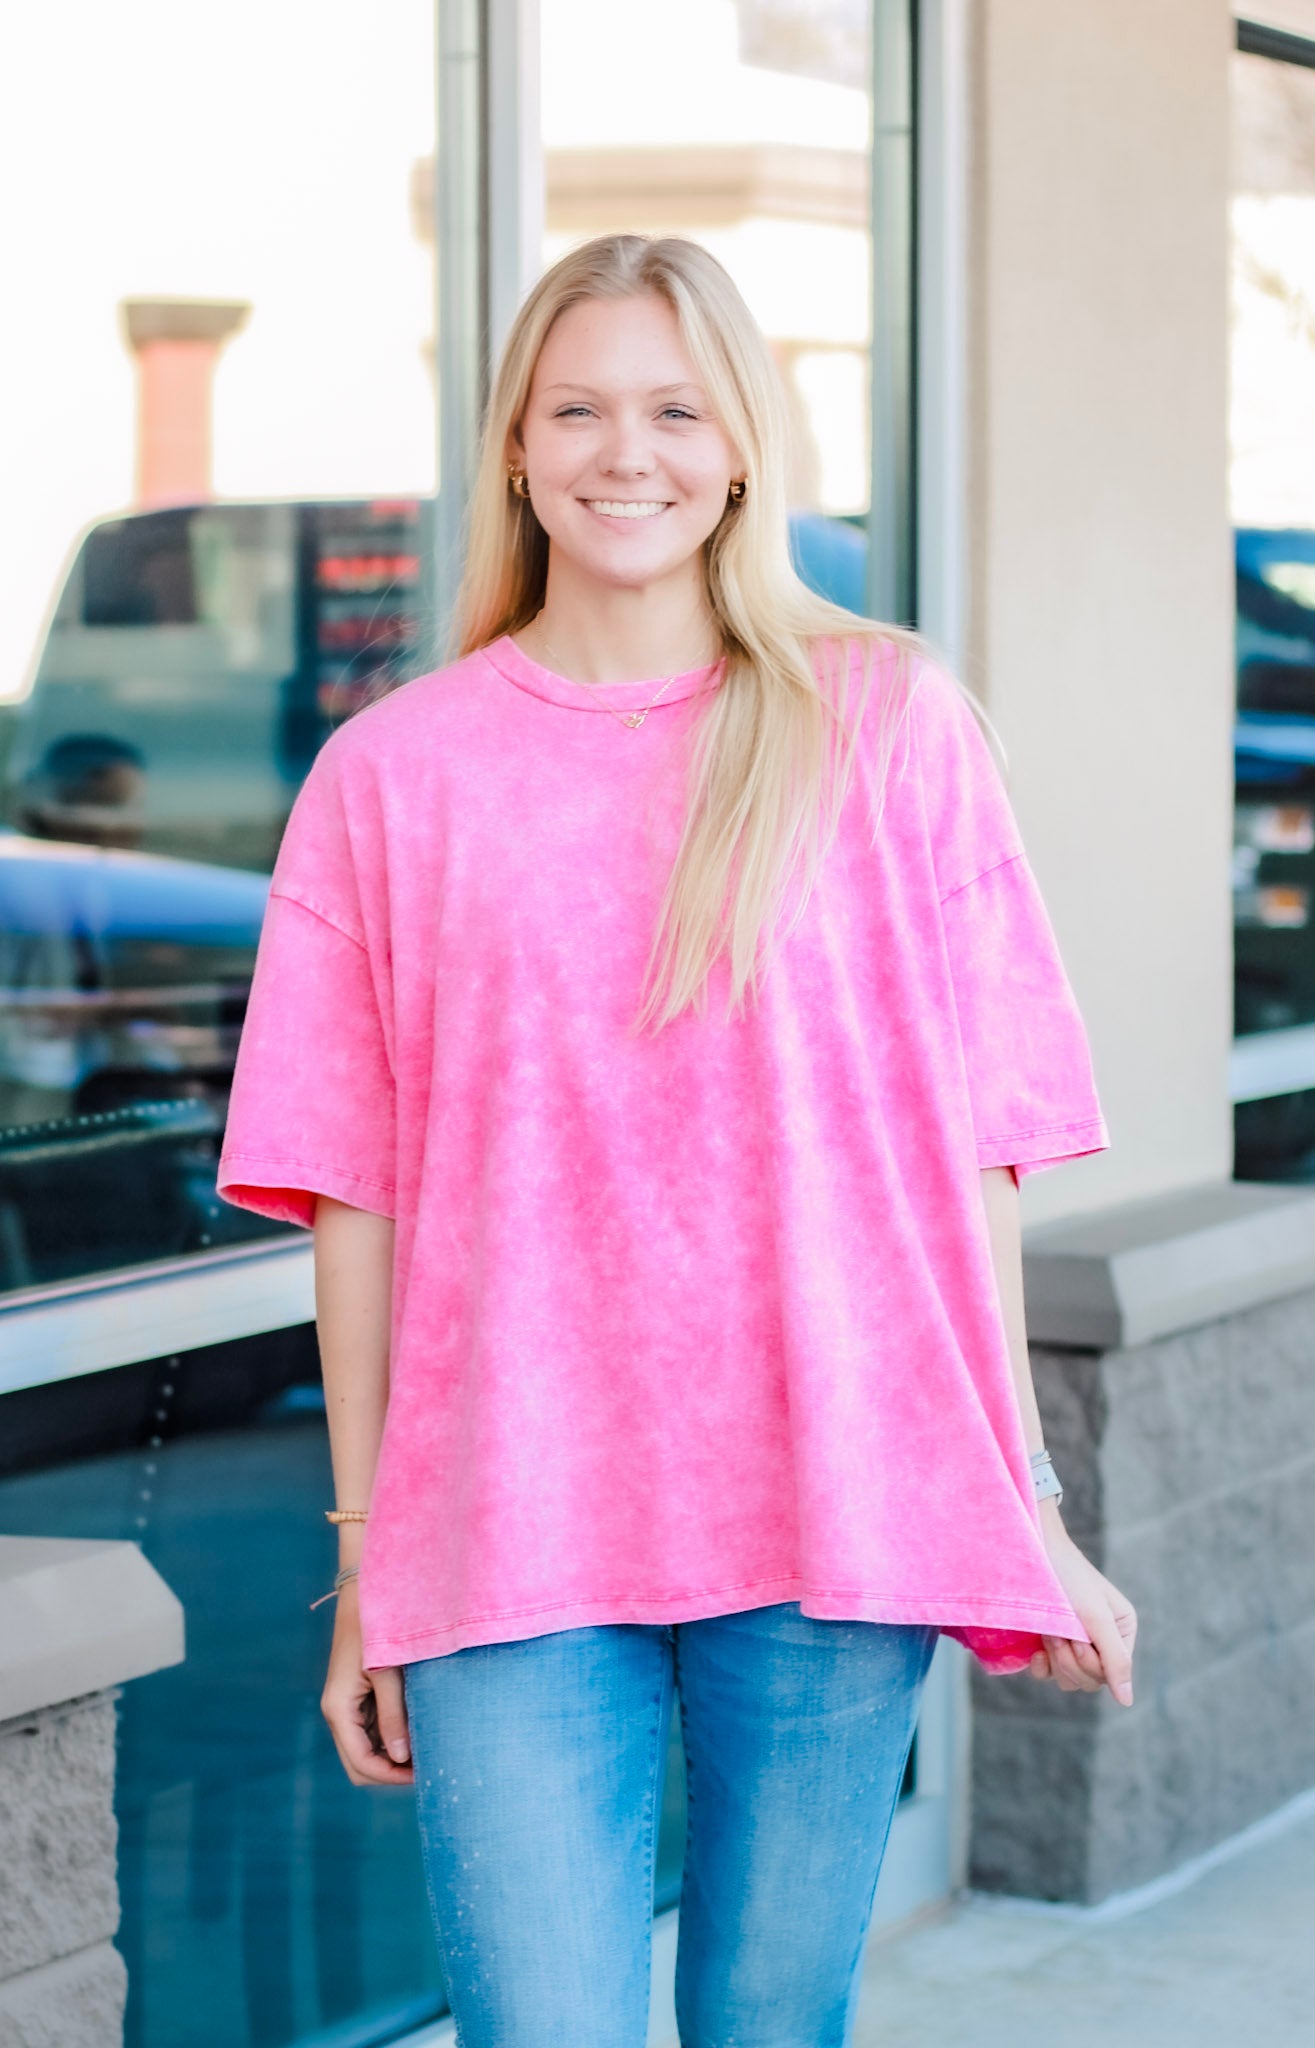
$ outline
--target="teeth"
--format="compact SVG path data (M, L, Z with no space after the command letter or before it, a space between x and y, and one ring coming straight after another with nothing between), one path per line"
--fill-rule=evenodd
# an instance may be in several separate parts
M665 502L649 502L593 500L585 502L596 512L610 516L628 518L640 518L652 516L666 508Z

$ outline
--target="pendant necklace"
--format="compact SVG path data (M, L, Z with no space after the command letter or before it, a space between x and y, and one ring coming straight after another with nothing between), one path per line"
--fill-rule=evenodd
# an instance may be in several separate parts
M602 698L598 701L609 714L632 730L642 726L648 714L660 700L676 677L689 671L679 670L666 678L653 698L639 710L626 713L618 710ZM546 639L540 626L540 634L545 650L556 663L563 659ZM584 690L592 690L595 686L576 683L576 686ZM538 625L541 615L537 615L533 623ZM564 677L573 682L574 678Z

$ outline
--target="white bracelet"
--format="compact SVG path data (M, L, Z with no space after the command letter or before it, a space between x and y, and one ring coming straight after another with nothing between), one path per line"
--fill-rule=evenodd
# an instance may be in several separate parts
M1063 1488L1054 1470L1049 1451L1044 1449L1029 1456L1036 1500L1055 1498L1057 1502L1063 1500Z

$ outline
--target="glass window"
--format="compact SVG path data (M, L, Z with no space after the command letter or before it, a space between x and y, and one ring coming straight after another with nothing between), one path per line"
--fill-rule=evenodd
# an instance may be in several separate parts
M409 1788L360 1790L348 1781L318 1707L334 1606L309 1607L332 1581L333 1553L320 1512L333 1491L314 1332L304 1328L12 1393L0 1399L0 1522L8 1534L135 1540L185 1606L186 1661L126 1684L118 1701L115 1802L121 1923L114 1939L129 1969L125 2048L322 2048L325 2043L388 2043L446 2009Z
M434 142L434 0L400 0L363 26L357 0L234 0L220 21L133 0L106 14L53 0L24 29L27 88L0 132L11 187L28 193L6 262L16 301L41 312L6 329L9 379L22 396L7 429L0 601L0 1525L12 1534L133 1540L184 1604L185 1661L124 1686L117 1708L116 1810L122 1918L114 1939L128 1966L125 2048L301 2048L394 2041L446 2009L408 1790L365 1794L348 1781L318 1706L335 1607L310 1605L332 1582L336 1545L321 1512L334 1498L318 1359L310 1326L114 1367L24 1385L3 1317L61 1316L68 1293L130 1269L181 1268L183 1287L226 1275L238 1300L272 1226L216 1200L213 1172L272 862L292 800L323 737L360 705L425 666L427 502L435 481L432 253L415 229L410 177ZM155 357L131 340L121 309L145 284L170 335ZM217 309L240 300L248 316L207 356Z
M0 1216L0 1293L267 1237L276 1227L217 1200L213 1170L270 871L292 799L320 744L335 724L421 667L422 577L429 523L416 499L175 508L103 521L86 536L58 600L29 694L14 711L0 838Z
M433 221L423 201L433 154L434 5L408 0L361 28L352 0L232 1L221 36L138 4L78 21L82 67L61 63L66 6L32 15L45 94L8 124L34 198L22 217L29 279L47 317L15 336L24 390L0 579L0 976L0 1306L160 1261L219 1259L276 1228L216 1200L214 1165L270 871L296 789L333 726L430 663L434 540ZM128 2048L346 2048L397 2040L445 2011L409 1791L363 1793L347 1781L318 1707L334 1609L308 1606L332 1581L331 1470L314 1333L306 1327L0 1392L0 1523L11 1533L133 1539L185 1605L187 1660L123 1688L116 1788ZM654 35L602 0L543 0L542 44L548 202L545 264L572 240L627 224L695 233L724 258L770 337L794 422L791 535L802 574L844 605L871 611L873 538L908 558L909 363L871 335L874 129L911 162L910 66L875 58L869 0L674 0ZM240 292L251 313L215 364L155 387L115 334L115 307L146 275L179 297ZM193 494L143 503L132 482L144 401L213 399L213 472ZM684 1841L684 1763L675 1723L657 1845L656 1905L675 1903ZM883 203L883 276L909 277L909 217L897 176ZM906 0L875 0L889 50L912 19ZM899 482L874 511L872 470Z
M1231 497L1235 544L1237 603L1236 801L1234 838L1236 1174L1251 1179L1315 1179L1315 258L1315 68L1241 48L1233 58L1233 97ZM1263 10L1267 22L1315 34L1315 5Z
M869 596L869 521L895 518L906 557L913 510L905 504L873 513L874 449L884 471L903 460L908 440L908 364L900 359L892 401L888 362L873 363L873 206L873 137L874 17L881 28L879 85L904 162L904 208L883 258L898 277L909 253L911 115L906 50L910 9L860 0L672 0L637 63L633 18L606 0L543 0L541 21L545 155L545 264L594 234L620 229L693 235L724 262L770 341L794 434L789 485L793 553L800 574L834 600L855 610L912 613L906 578L895 598Z

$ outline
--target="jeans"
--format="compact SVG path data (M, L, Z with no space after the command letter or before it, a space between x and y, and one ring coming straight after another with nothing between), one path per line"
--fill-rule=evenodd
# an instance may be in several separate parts
M795 1601L667 1625L615 1623L472 1647L403 1666L419 1827L429 1900L459 2048L645 2048L648 2020L655 1841L674 1692L678 1690L686 1769L686 1840L678 1925L675 1998L681 2048L843 2048L850 2042L874 1894L938 1630L934 1627L806 1618Z

